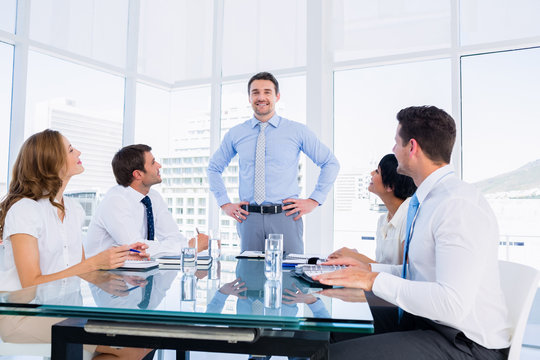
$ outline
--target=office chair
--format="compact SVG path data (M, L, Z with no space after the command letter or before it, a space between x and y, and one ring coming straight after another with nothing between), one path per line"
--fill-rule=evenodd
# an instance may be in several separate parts
M502 290L504 294L507 305L509 317L512 328L512 333L510 349L508 360L518 360L520 356L523 337L532 303L540 281L540 272L531 267L515 263L499 260L499 266L500 278Z

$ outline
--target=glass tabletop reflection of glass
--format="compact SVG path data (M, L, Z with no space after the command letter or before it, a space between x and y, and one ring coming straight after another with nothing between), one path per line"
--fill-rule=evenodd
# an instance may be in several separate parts
M373 332L373 319L363 292L356 289L339 289L323 290L295 276L293 272L284 270L280 280L267 280L264 275L263 260L237 259L233 257L222 257L220 261L214 261L208 269L198 271L194 274L184 274L178 269L154 269L146 271L97 271L11 292L0 292L0 314L89 318L97 320L133 321L155 323L266 328L271 329Z

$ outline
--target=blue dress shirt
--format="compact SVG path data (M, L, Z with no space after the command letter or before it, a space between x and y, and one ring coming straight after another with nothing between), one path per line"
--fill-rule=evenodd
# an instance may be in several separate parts
M314 133L304 125L281 117L276 114L268 121L270 125L265 129L266 143L265 183L266 197L264 204L279 204L286 198L298 198L300 191L298 183L298 166L300 151L304 152L321 170L315 189L309 197L322 205L335 180L339 171L339 163L328 147L321 143ZM239 157L239 196L242 201L254 202L254 180L256 143L259 132L258 120L254 117L230 129L225 136L220 146L210 159L208 169L208 176L210 188L220 206L230 202L221 174L237 153Z

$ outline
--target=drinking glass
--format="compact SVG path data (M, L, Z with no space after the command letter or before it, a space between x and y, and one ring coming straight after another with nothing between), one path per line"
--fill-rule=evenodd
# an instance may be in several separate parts
M212 259L214 260L220 257L220 249L221 243L219 237L214 232L210 232L209 237L209 253Z
M283 234L269 234L268 238L265 241L265 258L264 267L265 275L268 280L276 280L281 279L282 271L283 243Z
M191 274L189 275L195 274L196 270L197 262L197 250L196 248L188 247L184 247L181 251L181 262L182 272L185 274Z
M194 275L188 275L184 274L181 279L181 284L180 288L181 292L180 301L180 310L184 311L195 312L196 296L196 288L197 280Z

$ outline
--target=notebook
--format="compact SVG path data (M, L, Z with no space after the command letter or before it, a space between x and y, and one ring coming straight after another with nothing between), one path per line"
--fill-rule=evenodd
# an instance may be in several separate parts
M283 261L284 266L290 266L294 267L294 265L301 264L318 264L322 262L326 261L326 259L320 258L316 255L312 254L297 254L291 253L286 255L285 259Z
M264 251L251 251L245 250L247 251L244 251L240 254L235 257L238 258L259 258L263 259L265 256L265 255Z
M144 271L149 270L155 268L159 266L159 262L158 261L150 260L127 260L122 267L120 267L114 270L133 270Z
M157 259L160 265L181 265L181 256L179 255L172 255L170 256L163 256ZM209 265L212 261L211 257L208 255L199 255L197 258L197 265Z

